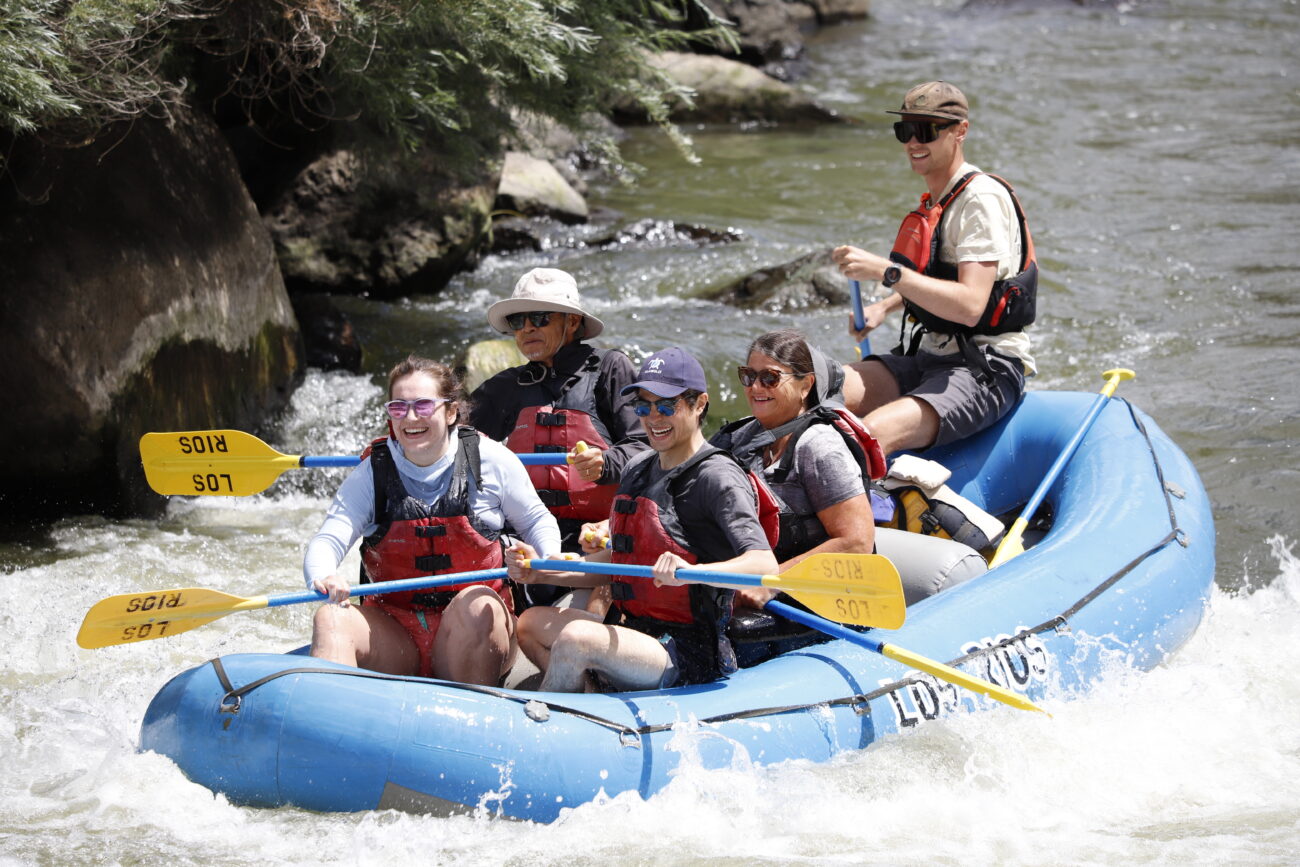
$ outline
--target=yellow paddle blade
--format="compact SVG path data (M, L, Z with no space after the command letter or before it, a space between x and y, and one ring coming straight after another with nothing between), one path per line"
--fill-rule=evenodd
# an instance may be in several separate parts
M987 696L995 700L1016 708L1044 713L1051 717L1047 712L1019 694L996 685L988 681L966 674L955 668L890 644L882 644L881 653L887 657L918 670L926 672L940 679Z
M780 575L760 575L719 571L690 567L677 570L677 577L684 580L745 587L764 586L786 592L823 618L842 623L891 629L900 628L905 620L906 610L899 572L888 559L880 555L858 554L818 554L808 558ZM621 564L580 560L525 560L520 561L524 567L548 571L569 571L598 574L652 577L653 571L649 565Z
M128 625L89 624L84 622L77 635L77 643L82 647L88 649L97 649L105 647L171 637L191 630L217 619L225 615L216 615L205 618L186 618Z
M210 430L144 434L140 441L140 452L147 482L157 493L171 495L199 495L248 496L265 490L286 470L300 467L300 456L285 456L250 434L233 430Z
M1023 541L1023 534L1027 526L1027 519L1023 515L1016 519L1006 533L989 563L990 570L1024 552Z
M839 622L888 629L899 629L905 621L906 607L900 576L894 564L885 556L873 554L816 554L777 575L762 575L762 585L785 592L821 616Z
M269 597L243 597L203 588L181 588L118 595L105 598L94 605L87 613L77 635L77 642L81 647L90 649L169 637L198 627L233 612L267 607Z

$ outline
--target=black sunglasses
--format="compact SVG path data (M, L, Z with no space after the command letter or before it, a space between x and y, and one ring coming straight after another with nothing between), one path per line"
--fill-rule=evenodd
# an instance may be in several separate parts
M782 377L788 377L803 378L806 374L769 369L758 371L746 366L740 366L738 370L738 377L743 387L751 387L757 382L767 388L775 388L781 381Z
M941 124L935 122L907 121L900 121L893 124L895 136L900 143L907 143L911 138L915 137L919 143L925 144L935 141L939 132L948 128L959 122L954 120Z
M526 320L531 323L534 327L541 328L548 325L553 314L551 311L533 311L535 312L509 314L504 318L508 326L513 332L523 329Z

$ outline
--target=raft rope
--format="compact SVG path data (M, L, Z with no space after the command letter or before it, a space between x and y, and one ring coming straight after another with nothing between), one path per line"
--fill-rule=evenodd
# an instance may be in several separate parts
M392 675L358 669L303 667L282 670L235 688L218 656L210 661L225 692L220 707L220 712L238 714L244 697L261 686L280 677L296 674L321 674L429 684L491 696L523 705L542 704L548 711L565 714L617 732L628 739L671 730L678 722L631 726L570 707L541 701L536 696L492 687L411 676ZM1172 488L1166 481L1154 444L1131 403L1123 398L1112 398L1127 407L1134 424L1146 442L1165 501L1171 529L1165 537L1102 582L1063 612L1036 626L1024 629L992 645L979 648L948 662L953 667L987 656L1029 636L1049 631L1066 631L1069 620L1147 559L1175 540L1185 548L1188 544L1185 532L1179 525L1171 494ZM921 676L908 676L865 693L810 703L749 709L700 719L699 723L705 725L834 707L850 706L861 714L870 713L869 702L901 688L921 682ZM1181 498L1182 491L1172 491Z

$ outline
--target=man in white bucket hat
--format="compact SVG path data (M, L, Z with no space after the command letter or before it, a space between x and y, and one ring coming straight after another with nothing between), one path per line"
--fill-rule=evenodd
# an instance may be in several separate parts
M603 333L604 323L584 309L574 276L559 269L535 268L520 277L510 298L493 303L486 312L489 323L498 331L511 334L528 364L504 370L482 384L471 396L473 423L479 430L518 453L561 452L572 454L573 464L528 468L541 499L558 519L566 550L580 550L578 535L583 523L607 520L622 468L634 455L648 448L640 421L622 390L635 379L635 369L627 355L616 349L596 349L583 341ZM540 586L527 588L531 602L545 601ZM587 445L587 451L573 452L579 440Z

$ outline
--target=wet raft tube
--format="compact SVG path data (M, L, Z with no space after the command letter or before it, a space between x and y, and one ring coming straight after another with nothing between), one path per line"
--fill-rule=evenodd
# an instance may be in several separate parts
M240 804L345 811L394 808L442 814L480 807L508 817L549 822L566 808L632 789L648 797L666 784L680 754L667 746L682 722L711 732L694 746L708 767L726 767L739 752L762 764L792 759L825 760L935 717L977 708L1015 712L840 640L784 655L714 684L659 691L598 695L544 694L375 675L290 654L241 654L222 657L176 676L154 698L143 721L140 747L171 757L188 777ZM1208 500L1192 464L1149 418L1120 399L1110 400L1047 498L1055 514L1053 528L1037 545L994 571L910 607L906 626L881 638L1014 689L1039 702L1086 687L1110 658L1150 669L1187 639L1199 623L1214 576L1214 533ZM1094 401L1093 393L1031 393L997 426L962 444L928 454L954 470L953 487L993 513L1013 513L1031 494Z

